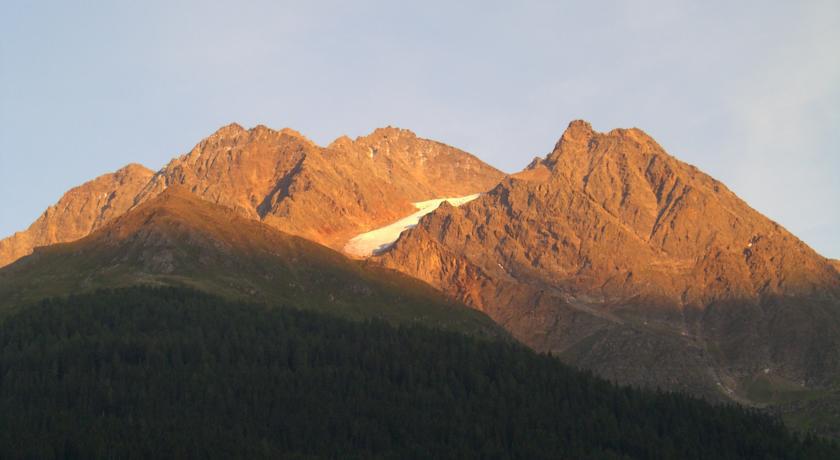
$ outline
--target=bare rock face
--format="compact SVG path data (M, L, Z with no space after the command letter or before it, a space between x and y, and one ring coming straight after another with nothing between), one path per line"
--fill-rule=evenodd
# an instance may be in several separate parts
M755 211L715 179L667 154L652 138L636 128L597 134L585 121L572 122L546 160L536 160L524 171L507 178L484 196L460 208L445 205L423 219L416 228L402 235L393 248L378 258L381 263L424 280L493 317L526 344L540 350L556 352L571 362L623 382L690 391L710 398L738 397L742 382L761 373L810 387L828 384L840 371L840 274L831 263L779 225Z
M260 126L246 131L236 124L222 129L198 145L188 154L173 161L157 174L139 197L138 203L153 196L172 184L183 185L202 198L232 208L245 217L259 220L278 229L339 249L354 235L382 226L413 212L412 202L444 196L465 195L487 190L502 178L503 174L467 153L440 143L419 138L409 131L393 128L376 129L371 135L351 140L343 136L326 148L321 148L293 130L276 131Z
M33 247L77 240L109 220L177 185L208 201L227 207L243 217L261 221L276 228L340 250L352 236L388 224L415 211L412 202L447 196L468 195L490 189L503 177L502 173L467 153L440 143L420 138L410 131L393 128L377 129L370 135L352 140L343 136L324 149L290 128L277 131L261 125L247 130L234 123L222 128L198 144L188 153L173 160L157 173L133 165L72 190L27 230L0 242L0 267L32 252Z
M352 141L345 137L340 138L318 153L307 157L294 177L290 178L287 189L270 199L262 219L267 223L285 231L305 237L340 250L350 238L358 234L390 223L416 211L411 203L446 196L461 196L489 190L503 177L502 173L467 153L440 143L420 138L410 131L394 128L381 128L368 135Z
M113 173L106 174L68 191L57 203L46 210L27 230L20 232L0 241L0 267L8 264L31 253L35 247L76 240L90 233L125 212L134 205L134 199L138 192L146 185L154 172L140 165L131 164Z
M237 211L240 215L254 219L260 219L259 210L266 198L282 186L284 179L296 170L306 156L319 150L316 145L301 135L291 130L275 131L260 125L248 131L235 123L220 129L199 143L188 153L173 160L154 176L138 197L138 204L155 196L170 186L177 185L187 188L204 199Z

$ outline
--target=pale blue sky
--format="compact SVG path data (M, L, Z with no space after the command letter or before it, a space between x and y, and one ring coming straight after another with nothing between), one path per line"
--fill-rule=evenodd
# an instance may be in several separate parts
M549 151L570 120L583 117L599 130L637 126L654 136L671 153L722 180L757 209L782 224L826 256L840 256L840 1L714 1L383 2L41 1L3 0L0 15L0 236L23 229L68 188L133 161L157 169L219 127L234 120L246 126L294 127L323 145L342 134L357 136L389 123L467 150L505 171L515 171Z

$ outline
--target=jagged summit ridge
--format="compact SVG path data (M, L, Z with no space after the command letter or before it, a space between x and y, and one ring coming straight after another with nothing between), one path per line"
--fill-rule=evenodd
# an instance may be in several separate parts
M228 207L244 217L262 221L279 229L340 249L353 235L385 225L410 213L413 202L448 196L462 196L490 189L504 174L467 153L440 143L420 138L410 131L391 127L381 128L354 140L340 138L326 148L322 148L300 133L290 128L275 130L260 124L247 130L235 122L220 128L197 144L191 151L174 159L156 173L134 164L72 190L28 229L0 242L0 267L32 252L33 247L76 240L86 235L106 222L177 184L206 200Z

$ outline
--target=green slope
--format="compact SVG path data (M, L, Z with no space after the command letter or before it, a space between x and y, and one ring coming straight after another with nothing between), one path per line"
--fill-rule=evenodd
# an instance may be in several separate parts
M495 337L507 337L506 333L485 315L449 300L426 284L395 272L351 260L328 248L275 230L258 222L241 218L229 209L206 202L184 190L174 187L82 240L38 249L34 254L0 270L0 315L7 314L23 304L47 297L85 292L97 289L138 285L169 285L190 287L231 298L323 311L353 319L380 318L396 323L420 323L439 328Z

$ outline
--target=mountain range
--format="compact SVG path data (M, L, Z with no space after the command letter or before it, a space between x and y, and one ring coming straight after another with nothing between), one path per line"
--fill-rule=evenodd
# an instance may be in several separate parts
M76 240L173 185L181 185L205 200L231 208L240 215L336 249L341 249L349 238L368 229L385 225L413 212L412 202L443 196L459 196L489 189L503 177L502 173L467 153L440 143L419 138L408 130L384 127L354 141L342 136L323 149L295 131L288 129L276 131L260 125L248 131L235 123L220 129L199 143L189 153L174 159L156 174L140 165L130 165L73 189L47 210L26 230L0 241L0 267L32 252L35 247Z
M382 318L396 323L417 322L502 340L514 340L620 383L685 392L716 402L733 401L752 406L778 408L803 427L838 435L840 396L840 268L778 224L761 215L714 178L666 153L647 133L635 128L598 133L585 121L573 121L547 156L537 158L520 173L507 175L463 151L398 128L383 128L354 140L344 136L322 148L294 130L227 125L156 172L134 164L70 190L26 230L0 241L0 306L8 311L43 297L135 284L184 285L228 297L277 301L358 318ZM407 218L429 199L440 205L408 225L372 255L342 254L349 241Z

